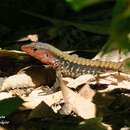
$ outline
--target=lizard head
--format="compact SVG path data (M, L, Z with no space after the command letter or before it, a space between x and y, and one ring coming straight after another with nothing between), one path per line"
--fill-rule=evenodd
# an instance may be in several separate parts
M58 60L53 53L52 54L49 50L45 49L42 48L42 49L36 46L31 46L31 44L27 45L23 45L21 48L21 50L25 52L31 56L37 59L43 63L48 65L54 68L57 68L58 66Z

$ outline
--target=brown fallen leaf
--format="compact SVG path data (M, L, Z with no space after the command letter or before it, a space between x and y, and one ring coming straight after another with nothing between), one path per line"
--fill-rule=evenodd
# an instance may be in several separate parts
M103 90L99 90L99 92L103 92L101 93L113 91L115 89L122 89L120 88L130 90L130 82L124 80L124 81L121 82L116 85L110 85L112 84L108 85L108 87L107 88Z
M20 70L17 74L10 76L4 80L1 86L1 91L9 90L11 89L28 88L34 88L38 87L42 85L45 85L52 86L56 80L56 72L51 68L45 68L42 66L38 66L38 65L36 66L29 66L24 68Z
M77 78L73 80L69 80L71 81L66 85L71 88L75 88L75 89L79 86L85 84L87 81L87 83L92 80L95 80L95 76L91 74L85 74L87 75L82 75Z
M75 90L78 86L85 84L84 86L86 85L88 88L86 87L87 88L86 90L82 90L81 94L82 93L85 97L88 95L90 95L84 91L88 91L87 89L90 88L88 85L90 84L92 85L99 86L99 87L104 84L105 85L107 85L107 87L103 88L105 89L99 90L100 88L96 91L100 92L104 92L111 91L117 88L124 88L129 90L130 88L129 89L130 83L130 75L122 73L118 74L120 73L114 72L109 72L101 74L100 73L99 77L91 75L84 75L78 77L78 78L71 80L67 80L69 81L67 85L67 86L71 88L75 88ZM91 90L93 91L92 88ZM91 96L91 93L90 94Z
M0 130L9 130L5 128L1 126L0 126Z
M0 95L0 100L7 99L7 98L11 98L12 96L12 94L7 92L1 92Z
M116 49L109 52L105 53L104 53L105 52L101 51L92 59L96 60L99 59L103 61L109 61L107 60L115 62L123 61L125 59L130 57L130 53L126 52L128 53L125 53L124 50L120 50L119 52L119 49ZM103 53L105 54L103 55L102 56Z
M33 66L28 66L24 68L23 68L17 73L24 73L31 77L33 82L36 86L45 85L47 85L52 86L56 80L56 72L53 68L41 66L42 65L31 65Z
M130 127L125 126L120 129L121 130L130 130Z
M66 106L66 109L70 110L69 111L71 110L76 113L76 114L84 119L94 118L96 115L96 107L94 103L93 103L88 99L86 99L79 94L73 91L69 88L65 86L64 82L61 79L60 82L61 90L62 92L64 101L67 107L68 106L68 109Z
M87 84L85 85L79 90L79 94L86 99L90 99L88 100L92 101L92 99L96 93L92 88L89 88L91 87Z
M23 109L33 109L43 101L44 102L50 107L54 105L52 104L57 104L63 99L62 92L60 91L56 92L52 94L46 95L40 95L39 97L39 92L43 91L41 90L36 89L30 93L28 97L21 97L25 102L23 104L24 108L20 108ZM56 109L52 107L52 108L55 112L59 110L56 110Z
M121 74L114 72L116 73L110 73L110 74L105 76L105 74L102 75L102 77L100 77L98 83L101 84L107 84L108 85L106 89L100 90L97 91L99 92L109 92L115 90L113 89L118 89L119 88L120 89L121 88L130 90L130 86L129 88L130 84L130 75L122 73L119 73ZM94 82L90 82L93 84L97 83L96 82L95 80Z
M26 74L22 73L20 74L18 74L11 76L4 80L4 81L1 87L1 91L12 89L19 88L34 87L35 85L32 80L31 77Z
M9 57L13 58L20 59L21 56L26 56L26 53L21 51L11 50L4 50L0 49L0 57Z
M62 80L63 80L65 84L67 84L74 81L75 79L68 77L63 77ZM70 85L69 87L71 87Z
M38 40L38 35L36 34L31 34L27 36L28 39L33 42L37 42Z

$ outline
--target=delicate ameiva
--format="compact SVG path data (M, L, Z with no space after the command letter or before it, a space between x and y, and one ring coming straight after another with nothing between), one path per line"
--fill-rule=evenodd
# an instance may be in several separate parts
M76 57L72 55L70 55L58 49L51 45L46 43L36 42L37 43L33 43L26 45L24 45L20 48L28 54L37 59L41 61L42 63L47 64L51 66L57 70L65 76L69 76L75 78L81 75L86 74L99 74L108 71L115 71L127 73L130 72L129 69L126 64L129 60L130 59L124 60L126 61L116 63L116 62L107 61L93 60L82 58Z

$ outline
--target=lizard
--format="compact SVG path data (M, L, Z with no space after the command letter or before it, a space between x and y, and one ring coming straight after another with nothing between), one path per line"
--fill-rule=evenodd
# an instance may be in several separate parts
M127 66L128 62L129 64L130 58L127 59L121 62L116 63L118 62L107 61L95 60L78 57L68 54L51 45L47 43L37 42L33 42L33 43L25 45L22 46L21 49L23 51L42 62L44 64L46 64L52 67L56 70L60 72L63 76L69 76L75 78L79 77L80 75L89 74L94 74L92 75L103 73L108 71L121 72L126 73L130 73L130 69L128 65Z

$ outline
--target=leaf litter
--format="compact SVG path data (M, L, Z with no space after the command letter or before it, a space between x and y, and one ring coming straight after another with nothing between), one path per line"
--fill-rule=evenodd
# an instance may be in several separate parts
M20 109L23 110L31 109L36 110L35 115L36 116L38 116L41 109L37 111L37 107L41 104L45 104L50 108L52 109L54 113L58 113L63 114L80 117L83 119L88 119L97 117L98 115L98 109L105 109L115 100L117 95L124 95L129 97L130 83L130 75L122 73L115 72L105 73L98 76L95 76L90 74L79 76L79 77L75 79L69 77L65 77L58 79L60 78L55 75L55 72L50 73L49 68L43 68L45 67L40 68L39 66L35 67L35 71L32 70L30 66L21 70L16 74L8 77L4 80L1 86L1 90L0 94L1 100L4 99L15 96L19 96L25 101ZM32 90L27 95L25 94L21 94L16 91L16 95L13 94L15 93L11 90L23 90L24 87L26 93L28 88L32 88ZM95 102L95 97L97 97L102 99L108 102L107 106L103 100L101 105L97 100L98 103ZM46 93L43 88L47 88L47 92L49 87L50 91ZM40 74L41 78L40 80L35 77ZM32 74L26 73L28 69L29 68ZM34 114L32 114L29 118L33 118ZM104 84L105 88L101 89ZM112 94L113 90L115 93L115 95ZM105 97L107 99L103 99L102 97ZM101 94L101 98L100 96L96 95ZM51 80L51 83L47 82ZM35 72L38 71L38 74ZM119 90L120 91L116 91L114 90ZM124 91L124 90L128 90L129 91ZM7 91L8 92L3 92L3 91ZM44 70L43 72L40 70ZM91 86L95 86L94 88ZM41 74L39 73L42 72Z

